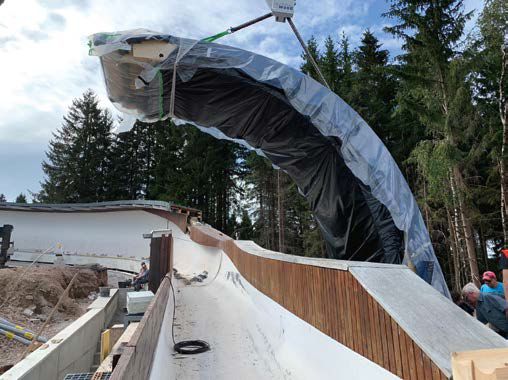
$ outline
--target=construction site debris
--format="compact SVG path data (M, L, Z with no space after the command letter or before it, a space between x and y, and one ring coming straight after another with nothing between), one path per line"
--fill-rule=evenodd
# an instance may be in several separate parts
M25 267L0 269L0 305L1 303L0 317L25 327L31 331L37 331L47 319L49 314L61 296L74 275L79 271L75 284L70 290L69 295L64 299L44 332L45 336L49 338L59 332L73 321L86 312L87 306L96 298L99 286L107 285L107 272L101 266L89 266L82 268L59 266L43 266ZM26 346L7 337L1 335L0 340L2 346L0 360L0 367L15 364L19 359ZM19 281L21 275L26 269L27 271L23 278ZM92 299L88 297L93 294Z

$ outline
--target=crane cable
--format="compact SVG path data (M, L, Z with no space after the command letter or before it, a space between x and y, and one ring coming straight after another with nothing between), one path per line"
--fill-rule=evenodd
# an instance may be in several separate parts
M272 11L266 14L241 24L235 27L231 27L225 31L216 34L202 39L189 46L182 53L181 46L179 46L177 56L174 62L169 105L169 110L168 117L175 118L174 107L176 92L176 75L177 67L179 62L197 42L211 43L221 38L258 23L273 16ZM303 49L308 60L311 64L318 75L319 81L330 90L330 87L325 78L316 61L307 46L295 25L290 17L285 18L289 24L292 30ZM159 120L163 120L164 116L163 98L164 96L164 83L162 74L159 69L157 74L159 81ZM148 84L140 77L138 77L146 84Z
M287 21L291 28L294 34L302 47L308 59L317 73L320 81L323 85L330 89L330 87L320 69L315 59L312 55L303 39L295 25L291 17L288 17L284 19ZM271 12L264 15L239 25L236 27L231 27L225 31L216 34L206 38L202 39L201 42L206 42L210 43L218 39L231 34L237 31L248 27L273 16Z

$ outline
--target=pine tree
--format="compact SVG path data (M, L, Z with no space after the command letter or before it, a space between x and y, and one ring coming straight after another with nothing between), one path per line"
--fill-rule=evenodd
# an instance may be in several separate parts
M350 104L362 117L378 135L389 149L394 145L400 144L401 140L394 140L398 134L399 128L394 128L392 122L392 114L395 110L396 80L387 73L388 55L388 51L381 49L381 45L376 37L367 29L363 35L360 45L354 55L354 61L358 70L355 74L351 89Z
M48 160L43 162L43 170L46 176L45 180L41 185L40 199L46 202L91 202L107 200L107 171L110 166L109 155L113 122L109 111L101 109L98 104L98 100L93 91L89 90L83 94L82 98L75 99L66 116L61 129L54 133L49 145L49 151L45 152Z
M7 202L6 196L2 193L0 193L0 203L4 203Z
M474 124L475 118L470 105L470 94L466 86L462 60L456 58L456 50L466 22L472 15L463 11L463 4L461 0L432 1L392 0L390 8L385 15L396 20L400 23L384 29L405 41L403 47L406 53L399 58L403 63L397 73L404 83L401 87L400 106L407 109L425 125L427 134L427 141L421 142L414 152L413 156L429 184L439 184L443 201L451 218L448 225L456 226L453 238L457 257L460 252L458 248L462 243L467 254L471 279L479 283L479 275L472 217L474 212L472 203L467 196L469 192L466 173L466 162L462 159L469 149L468 145L463 143L467 140L468 125ZM464 126L456 120L459 116L461 121L468 122ZM429 168L430 161L436 164ZM443 185L450 189L445 192Z
M242 216L241 221L237 229L238 236L237 239L242 240L251 240L253 236L253 225L247 210L244 209L242 212Z
M309 61L307 56L305 52L301 52L301 57L304 63L300 67L301 71L306 74L318 81L319 81L319 76L311 62ZM307 47L311 55L318 64L321 60L321 56L316 39L312 36L307 43Z
M505 0L487 0L478 21L479 35L471 48L476 63L474 79L476 94L475 99L486 124L491 126L492 133L485 133L485 148L492 152L490 156L499 174L500 211L504 245L508 244L508 99L508 6Z
M338 68L337 78L336 93L347 102L349 103L351 99L351 91L354 78L353 77L353 55L350 46L349 37L343 32L339 43L338 62L339 70Z
M27 203L27 201L26 196L22 193L20 193L17 197L15 201L15 203Z
M338 91L338 82L339 56L338 51L336 45L331 36L328 36L325 41L325 50L319 62L321 68L324 76L332 91Z

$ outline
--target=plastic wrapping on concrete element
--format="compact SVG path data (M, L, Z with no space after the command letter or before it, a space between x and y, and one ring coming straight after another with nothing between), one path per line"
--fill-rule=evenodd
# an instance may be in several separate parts
M133 314L144 313L154 296L154 294L150 291L140 291L138 292L131 292L127 293L127 299L126 306L128 314Z
M291 176L309 203L326 241L328 258L348 260L400 263L406 251L422 277L447 296L448 291L417 204L403 176L385 146L360 116L338 96L311 78L288 66L251 52L219 44L213 44L141 30L96 34L90 37L90 54L100 56L109 98L122 111L136 115L139 119L150 122L174 116L178 120L196 125L199 129L217 138L231 140L255 150Z

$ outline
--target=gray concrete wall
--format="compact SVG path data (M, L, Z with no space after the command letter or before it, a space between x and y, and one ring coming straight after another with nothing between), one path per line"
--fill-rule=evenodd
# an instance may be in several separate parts
M36 350L0 377L3 380L21 379L26 380L62 380L67 373L88 372L93 363L93 359L100 339L100 333L111 321L116 311L118 303L118 290L112 289L110 297L100 297L89 306L86 313L66 328L50 339L47 345Z

